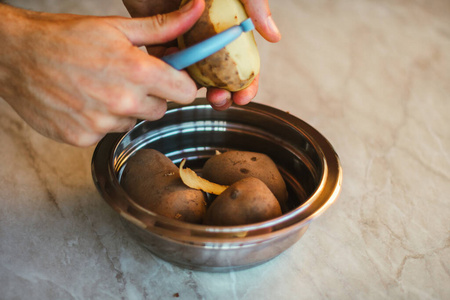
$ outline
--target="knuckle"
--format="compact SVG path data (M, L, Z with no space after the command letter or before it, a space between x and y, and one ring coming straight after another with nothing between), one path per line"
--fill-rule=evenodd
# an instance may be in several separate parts
M93 131L97 133L105 133L109 131L114 125L114 123L109 118L102 116L90 120L90 127L92 130Z
M137 97L131 94L125 92L115 96L110 99L107 106L109 111L115 114L125 116L134 114L138 109L139 105L139 101Z
M153 15L152 21L153 19L153 24L155 28L162 27L167 23L167 15L165 14L158 14L154 16Z
M126 67L132 79L137 82L141 82L147 73L147 71L149 67L144 60L133 58L135 59L131 59L126 62Z

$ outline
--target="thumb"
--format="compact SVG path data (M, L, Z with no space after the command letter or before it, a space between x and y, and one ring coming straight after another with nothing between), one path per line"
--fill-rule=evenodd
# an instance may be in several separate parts
M116 25L127 37L134 46L142 46L156 44L162 44L173 40L191 28L200 17L205 7L205 3L204 0L192 0L178 10L167 14L159 14L151 17L128 19L117 19L117 23Z
M247 12L251 18L254 23L257 30L267 41L272 42L278 42L281 38L281 34L272 17L271 14L268 2L268 0L259 1L249 0L241 0Z

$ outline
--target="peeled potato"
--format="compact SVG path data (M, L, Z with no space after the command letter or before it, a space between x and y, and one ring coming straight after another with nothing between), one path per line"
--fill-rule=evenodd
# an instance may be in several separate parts
M242 34L239 38L228 45L223 49L195 64L187 68L190 75L198 84L208 87L216 87L228 90L233 92L241 90L249 86L259 72L260 68L260 58L256 43L252 32L247 32ZM239 0L206 0L206 6L202 15L195 25L187 32L178 38L179 48L183 49L202 41L210 37L244 21L248 16L242 4ZM181 6L185 4L189 0L183 0Z

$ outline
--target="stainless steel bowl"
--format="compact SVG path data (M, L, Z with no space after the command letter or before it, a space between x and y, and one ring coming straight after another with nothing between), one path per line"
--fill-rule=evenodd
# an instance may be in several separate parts
M125 134L108 134L98 145L93 155L92 166L93 179L99 191L108 204L119 213L125 227L144 247L165 260L187 268L209 271L225 271L247 268L267 261L281 253L300 239L307 229L310 222L326 210L337 198L341 188L342 172L338 157L331 145L319 132L301 120L287 113L265 105L254 103L244 106L234 106L223 112L214 111L204 99L197 99L193 104L186 106L170 104L166 115L158 121L144 121L137 124L134 129ZM119 184L122 171L128 160L136 151L143 148L152 148L160 151L177 164L184 158L188 159L189 167L200 173L204 162L217 151L226 151L231 149L261 152L270 156L278 166L288 186L290 208L281 217L265 222L242 226L222 227L190 224L160 216L141 207L130 198Z

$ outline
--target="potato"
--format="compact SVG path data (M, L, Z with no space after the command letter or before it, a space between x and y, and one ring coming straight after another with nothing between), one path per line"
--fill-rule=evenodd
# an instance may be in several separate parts
M256 43L252 32L247 32L242 34L239 38L228 45L223 49L195 64L187 68L189 74L198 84L208 87L216 87L232 91L236 91L241 90L249 86L259 72L260 68L260 58ZM206 6L202 15L195 25L187 32L178 38L178 44L181 49L191 46L244 21L248 16L242 4L239 0L206 0ZM180 5L184 5L188 0L184 0Z
M279 203L273 194L265 184L259 179L253 177L249 177L238 181L229 187L213 201L211 205L208 209L203 223L207 225L228 226L251 224L266 221L281 216L282 212Z
M187 222L201 224L206 211L206 201L204 193L198 190L192 189L183 184L180 178L178 167L168 158L163 154L156 150L150 149L143 149L136 152L136 154L129 158L122 175L121 185L134 201L143 207L160 215Z
M288 198L288 194L285 182L276 165L271 158L264 154L254 152L233 150L220 154L216 155L208 159L202 169L202 177L212 182L223 185L230 185L244 178L251 177L255 177L263 181L275 196L279 202L283 210L285 210Z

